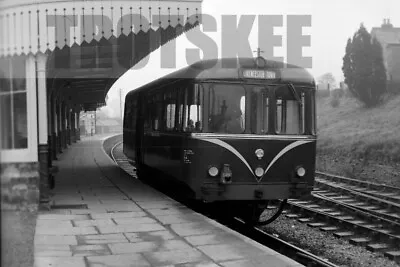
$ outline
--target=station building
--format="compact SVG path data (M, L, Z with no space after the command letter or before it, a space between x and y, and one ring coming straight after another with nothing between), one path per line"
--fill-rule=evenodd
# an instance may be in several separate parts
M185 32L197 26L201 20L201 8L202 0L177 0L141 1L115 0L107 1L95 0L91 1L79 0L2 0L0 4L0 140L1 200L3 209L24 209L28 207L37 208L39 202L49 203L49 174L56 163L58 155L72 143L80 140L79 120L81 111L93 111L105 104L105 96L115 81L124 73L153 51Z
M386 68L387 73L388 89L392 91L400 91L400 27L395 27L391 24L390 19L384 19L383 24L379 27L374 27L371 31L371 35L377 39L381 43L383 52L384 63Z

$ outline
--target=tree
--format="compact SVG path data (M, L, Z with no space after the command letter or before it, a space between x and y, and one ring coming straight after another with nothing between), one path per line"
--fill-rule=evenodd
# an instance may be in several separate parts
M318 84L321 85L329 85L329 88L332 89L336 88L337 86L336 80L332 73L326 73L322 75L318 78Z
M354 35L352 40L348 39L345 56L343 58L343 65L342 69L345 77L345 82L348 86L351 93L368 107L374 106L380 103L383 95L386 91L386 72L383 60L383 55L382 48L379 42L369 34L362 24L359 30Z
M347 42L345 55L343 59L343 65L342 69L344 74L345 79L344 80L345 83L348 87L348 89L357 99L358 97L357 91L355 91L353 86L348 86L354 84L354 79L353 81L354 73L353 66L351 63L352 42L351 38L349 38Z

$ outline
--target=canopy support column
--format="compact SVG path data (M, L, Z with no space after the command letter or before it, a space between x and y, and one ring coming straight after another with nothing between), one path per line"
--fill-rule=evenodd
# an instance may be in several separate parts
M47 99L47 95L46 72L46 63L47 57L43 54L39 54L36 56L37 66L37 77L38 107L38 136L39 142L38 146L39 156L40 186L40 203L47 204L49 203L49 160L48 131L48 126Z

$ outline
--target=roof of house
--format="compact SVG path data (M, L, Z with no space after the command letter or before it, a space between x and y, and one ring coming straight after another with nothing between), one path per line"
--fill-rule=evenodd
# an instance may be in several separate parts
M390 44L399 44L400 42L400 28L398 27L393 27L389 20L384 22L381 27L376 27L372 28L371 33L374 36L383 44L387 45Z

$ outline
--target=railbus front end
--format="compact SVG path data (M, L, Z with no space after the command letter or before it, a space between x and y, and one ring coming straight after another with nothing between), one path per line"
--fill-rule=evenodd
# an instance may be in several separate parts
M202 120L195 123L204 125L202 129L188 136L184 156L184 167L188 184L195 189L197 198L211 202L216 201L225 202L236 210L242 209L242 215L246 216L248 220L256 220L272 200L280 200L276 213L281 212L285 199L298 197L310 194L314 181L316 141L315 132L315 118L314 97L315 93L312 86L296 86L290 83L264 85L252 82L213 81L199 84L196 90L203 90L198 94L203 95L206 102L200 107L207 109ZM265 222L275 219L280 214L274 214L270 218L266 218Z

